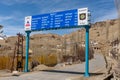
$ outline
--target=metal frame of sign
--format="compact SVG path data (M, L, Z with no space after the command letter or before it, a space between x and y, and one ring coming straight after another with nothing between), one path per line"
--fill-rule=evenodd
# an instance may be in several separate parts
M85 72L84 76L87 77L89 77L89 29L90 27L89 18L90 20L89 15L88 8L79 8L81 9L76 9L64 11L51 13L49 14L45 14L30 16L25 17L25 27L24 27L26 34L26 55L25 68L25 72L26 72L30 71L28 70L28 66L29 50L29 43L30 33L34 31L52 30L58 29L62 29L77 28L84 27L86 29L85 42Z

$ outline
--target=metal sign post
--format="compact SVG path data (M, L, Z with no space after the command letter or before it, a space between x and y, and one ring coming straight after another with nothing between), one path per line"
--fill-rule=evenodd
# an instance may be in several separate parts
M30 71L28 69L28 64L29 60L28 62L29 58L29 39L31 31L26 31L26 54L25 67L25 72L26 72Z
M90 26L86 26L85 29L86 29L85 42L85 72L84 76L87 77L89 77L89 30Z

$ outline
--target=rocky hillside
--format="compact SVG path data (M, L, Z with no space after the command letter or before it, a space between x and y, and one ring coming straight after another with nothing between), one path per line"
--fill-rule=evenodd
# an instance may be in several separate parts
M36 34L31 36L30 41L30 49L34 51L32 52L37 51L34 53L40 54L39 50L41 50L41 53L45 53L44 49L48 49L55 50L57 46L57 49L62 48L60 47L64 47L62 45L66 43L67 44L77 43L76 42L83 44L84 46L85 38L85 29L81 29L76 31L70 34L66 34L62 36L55 34ZM97 43L102 44L104 45L102 46L105 46L109 44L107 43L111 43L118 39L119 39L119 33L120 31L118 26L119 24L118 20L107 20L109 21L97 22L91 26L90 31L90 42L92 43L99 44ZM8 46L12 48L10 49L14 49L14 45L17 40L17 37L15 36L13 36L8 38L8 42L6 43L2 40L0 40L1 47L2 46ZM96 45L100 47L102 45ZM23 42L25 43L25 41ZM25 44L23 45L25 46Z
M85 29L81 29L79 30L78 30L69 34L62 35L62 36L55 34L35 34L31 36L30 41L30 48L35 55L39 55L49 53L61 53L62 51L62 54L69 54L73 53L69 50L73 48L71 47L76 45L74 44L79 44L80 47L80 45L84 46L85 40ZM119 24L118 20L109 20L107 21L97 22L91 26L90 31L90 40L91 46L95 48L96 49L100 49L100 53L102 50L102 53L107 54L108 54L108 52L119 38L120 34L119 35L120 31L120 30L118 26ZM7 44L5 41L1 40L0 41L1 49L6 49L6 50L2 52L0 52L4 54L5 53L12 53L12 52L14 49L14 45L17 40L17 37L15 36L11 36L13 37L8 37L7 42L8 40ZM25 39L24 41L24 50L25 48ZM7 47L12 50L7 50L7 48L5 47Z
M36 56L34 57L34 61L36 59L41 60L41 57L40 59L37 57L41 56L44 57L45 61L42 60L42 63L46 62L49 66L49 62L50 63L56 64L56 55L59 59L58 62L61 62L63 59L64 57L64 61L69 61L70 63L72 58L72 61L76 61L81 62L79 61L84 61L85 54L84 56L85 50L84 51L85 43L85 29L83 28L69 34L62 35L62 36L55 34L37 34L31 35L30 40L30 50L32 54L32 56ZM112 68L112 69L117 70L119 66L120 68L120 63L116 63L119 62L120 56L120 21L118 20L106 20L108 21L97 22L91 26L90 31L90 58L93 58L93 53L101 53L103 54L107 65L106 66L108 69L108 73L111 71L111 66ZM12 36L7 38L7 42L3 40L0 40L0 55L4 56L13 54L15 45L16 40L17 42L17 38L16 36ZM0 59L0 64L3 63L4 63L5 57L1 57L2 59L1 61ZM25 53L25 36L24 38L24 55ZM108 64L110 64L115 64L116 66L112 67L112 66ZM108 57L111 59L110 61L106 58ZM6 64L2 66L8 66ZM47 57L43 56L46 55L47 55ZM0 68L0 69L4 69L2 68L4 67ZM117 73L114 74L118 75ZM9 62L9 59L8 60ZM53 61L50 61L51 60Z

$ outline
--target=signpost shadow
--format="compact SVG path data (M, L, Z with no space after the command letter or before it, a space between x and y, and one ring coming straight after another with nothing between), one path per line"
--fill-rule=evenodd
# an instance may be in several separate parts
M81 72L69 71L56 70L43 70L43 72L47 72L56 73L60 73L73 74L77 74L84 75L85 73L86 72ZM88 73L92 76L102 75L104 73Z

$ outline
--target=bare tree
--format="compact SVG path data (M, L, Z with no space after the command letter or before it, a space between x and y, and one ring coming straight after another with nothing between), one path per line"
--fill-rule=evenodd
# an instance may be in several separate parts
M4 26L0 25L0 29L4 28L2 27Z

